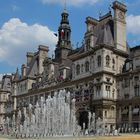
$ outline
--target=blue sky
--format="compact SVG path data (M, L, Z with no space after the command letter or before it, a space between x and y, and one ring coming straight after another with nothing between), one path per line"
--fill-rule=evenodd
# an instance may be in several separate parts
M21 66L21 63L26 63L26 51L36 51L39 44L42 44L50 46L50 54L53 52L57 39L53 34L53 32L57 32L58 27L60 22L61 14L63 10L64 6L64 0L0 0L0 73L6 73L15 72L16 68ZM67 0L67 9L69 13L69 18L72 30L72 44L76 45L77 42L81 43L86 29L85 20L86 16L91 16L95 18L99 18L99 11L103 14L108 13L109 6L114 0ZM140 44L140 0L119 0L125 2L128 8L127 17L127 38L129 45L133 47Z

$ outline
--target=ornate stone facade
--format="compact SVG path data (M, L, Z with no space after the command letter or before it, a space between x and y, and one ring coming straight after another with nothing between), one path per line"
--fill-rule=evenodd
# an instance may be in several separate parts
M11 86L12 79L12 75L7 74L5 75L4 75L0 83L1 83L0 86L0 128L2 124L3 126L3 124L5 117L5 116L9 116L11 113L13 109L12 108L12 103L11 92L11 88L12 84Z
M71 92L71 98L76 98L77 119L82 127L84 121L87 127L88 123L88 111L95 112L97 118L101 117L106 124L112 128L115 126L121 127L126 124L133 125L135 127L139 127L139 121L140 117L139 112L139 98L140 94L139 89L139 53L140 47L137 47L130 49L127 44L126 39L126 25L125 16L127 9L125 5L117 1L113 2L114 16L110 11L106 14L98 19L98 20L91 17L86 18L87 31L86 32L81 47L74 49L71 44L71 30L68 18L69 15L65 9L63 13L59 29L58 30L58 42L55 51L55 58L49 58L48 54L49 48L45 46L39 46L38 51L34 53L31 52L27 53L27 64L23 64L21 69L22 73L20 76L18 69L12 78L12 86L11 90L13 102L13 112L16 116L16 111L23 106L28 106L29 103L35 104L38 99L43 95L46 99L49 95L53 96L55 91L66 88L65 89ZM134 111L136 115L133 119L133 115Z

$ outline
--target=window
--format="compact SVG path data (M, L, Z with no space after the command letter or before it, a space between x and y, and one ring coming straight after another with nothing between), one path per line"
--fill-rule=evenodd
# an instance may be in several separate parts
M101 67L101 58L100 54L97 58L97 63L98 67Z
M76 67L76 74L79 75L80 73L80 67L79 63Z
M110 98L110 86L106 86L106 88L107 98Z
M90 39L87 39L86 44L87 52L90 48Z
M112 62L114 65L115 63L115 59L113 57Z
M129 99L129 93L125 93L124 96L125 99Z
M140 96L139 91L139 85L136 85L134 88L134 92L136 97L139 97Z
M124 86L127 87L129 86L129 80L130 79L126 78L124 80Z
M135 76L134 79L135 81L139 81L139 76Z
M60 71L60 76L63 76L63 71Z
M108 54L106 57L106 66L109 67L110 63L110 58Z
M82 63L81 68L81 73L83 73L83 71L84 65Z
M88 72L89 72L89 64L88 60L85 64L85 71Z
M22 83L20 86L20 87L22 93Z
M111 118L114 118L115 116L115 108L113 107L111 107Z
M97 86L96 89L96 96L99 97L100 97L101 87L102 86Z
M105 111L105 116L107 119L107 111Z
M113 57L112 62L113 64L112 69L115 70L115 59Z

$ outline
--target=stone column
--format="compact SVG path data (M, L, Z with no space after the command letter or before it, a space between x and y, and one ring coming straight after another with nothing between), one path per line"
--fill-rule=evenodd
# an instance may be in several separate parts
M129 105L129 126L132 126L132 105Z
M122 117L121 112L121 107L119 107L119 117L118 115L119 119L118 118L119 125L122 121Z

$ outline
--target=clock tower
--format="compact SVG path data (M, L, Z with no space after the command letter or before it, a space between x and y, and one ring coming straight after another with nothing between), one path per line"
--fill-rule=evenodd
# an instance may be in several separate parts
M125 15L127 11L127 9L126 5L125 5L122 3L118 1L114 1L113 5L114 13L114 37L115 47L120 50L124 52L128 51L127 50L126 39L126 15Z
M67 59L67 56L68 54L71 50L72 49L71 44L71 28L70 28L68 16L70 15L68 13L65 8L63 12L61 15L61 20L60 25L58 29L58 42L56 46L55 53L55 61L57 62L61 62L59 63L63 62L63 60Z

